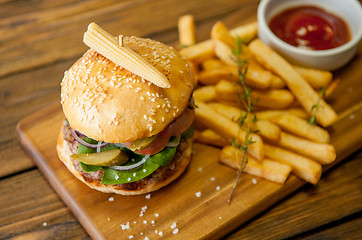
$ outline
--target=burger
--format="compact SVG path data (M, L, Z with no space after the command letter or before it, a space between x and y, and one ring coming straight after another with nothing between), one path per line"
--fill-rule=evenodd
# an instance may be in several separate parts
M58 137L57 151L59 158L72 174L90 187L103 192L114 193L125 195L137 195L157 190L167 185L181 175L187 167L190 161L192 144L194 111L192 96L194 85L193 75L186 59L171 47L153 40L135 37L124 37L122 40L124 44L163 74L169 82L170 87L166 88L159 87L127 69L115 63L108 58L93 49L88 50L64 75L61 85L61 102L65 118Z

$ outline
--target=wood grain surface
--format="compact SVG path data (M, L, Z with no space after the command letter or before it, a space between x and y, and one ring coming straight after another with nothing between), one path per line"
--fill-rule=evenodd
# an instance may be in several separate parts
M124 1L79 1L73 0L55 1L47 0L13 1L5 0L0 2L0 103L0 194L0 239L13 237L19 239L89 239L88 235L73 215L53 190L30 158L22 149L16 138L16 123L30 114L47 106L51 103L59 101L59 84L65 71L86 49L80 37L89 22L95 21L114 34L119 32L148 37L171 44L177 41L176 21L179 16L190 13L195 16L199 41L208 38L211 26L218 20L222 20L229 27L241 24L255 18L258 1L254 0L193 1L185 0L154 1L146 0ZM271 210L255 217L245 225L242 225L227 238L236 239L256 239L252 236L267 236L273 233L274 239L289 237L300 239L360 239L362 234L360 226L361 220L359 216L361 209L358 201L352 202L346 197L348 192L346 186L356 193L356 198L361 199L361 181L359 167L362 159L360 153L347 158L345 163L339 164L324 176L317 186L307 185L295 194L274 206ZM347 119L354 121L362 114L357 110L361 104L362 87L360 83L362 76L361 44L357 54L348 65L334 73L341 81L342 88L337 89L331 100L335 109ZM336 139L336 144L342 148L349 148L348 155L355 151L349 140L352 134L346 134L345 138ZM338 125L341 130L350 133L354 126L342 124ZM355 173L355 181L347 176ZM282 226L289 223L288 227L274 227L279 224ZM318 206L325 206L321 211ZM346 92L348 97L342 97ZM333 188L334 194L329 194ZM315 200L320 199L319 205ZM328 129L333 133L334 129ZM359 129L355 129L357 135Z

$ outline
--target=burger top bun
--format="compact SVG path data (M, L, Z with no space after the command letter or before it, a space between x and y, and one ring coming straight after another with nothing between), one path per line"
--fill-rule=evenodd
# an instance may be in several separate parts
M184 58L172 48L159 42L153 40L134 37L124 37L124 43L163 73L168 78L171 88L160 88L110 61L100 54L92 50L85 53L65 74L61 84L61 101L64 113L72 128L95 140L116 143L132 141L157 134L163 130L181 114L187 106L194 88L194 82L190 67Z

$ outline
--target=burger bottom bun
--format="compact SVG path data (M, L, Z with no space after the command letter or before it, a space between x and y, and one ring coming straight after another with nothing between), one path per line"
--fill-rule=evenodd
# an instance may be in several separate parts
M155 191L167 185L180 176L184 171L190 162L192 150L192 137L186 140L181 142L176 152L175 156L167 166L160 167L153 173L147 177L136 182L116 185L110 185L102 184L99 178L93 178L89 177L89 174L77 169L75 161L73 161L70 156L74 154L68 141L64 139L63 131L61 130L58 138L57 151L60 160L65 164L69 171L73 173L73 175L90 187L99 191L107 193L114 193L124 195L139 195Z

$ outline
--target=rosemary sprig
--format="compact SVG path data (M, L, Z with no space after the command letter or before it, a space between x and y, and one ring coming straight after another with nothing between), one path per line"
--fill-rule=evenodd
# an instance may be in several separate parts
M324 86L322 86L318 89L319 91L319 97L317 103L313 105L311 109L312 115L309 120L309 124L314 125L316 124L316 114L319 109L320 105L320 100L324 98L325 96L326 91Z
M252 133L252 121L254 124L257 120L255 115L253 119L251 116L253 109L253 103L251 97L252 88L248 87L246 83L245 78L247 71L247 60L241 60L240 57L242 53L242 46L246 41L238 37L236 40L236 47L231 51L234 57L238 67L238 72L239 78L236 84L242 87L244 93L239 93L239 99L238 104L243 105L246 110L244 115L243 112L237 121L239 128L239 133L246 124L246 134L244 142L244 145L239 142L234 138L232 142L232 146L242 151L242 156L240 160L239 168L237 171L237 176L230 194L228 201L230 203L234 192L236 188L240 178L242 172L245 168L248 162L248 157L247 159L246 153L248 149L249 144L252 144L253 142L249 134ZM238 157L236 152L236 158Z

